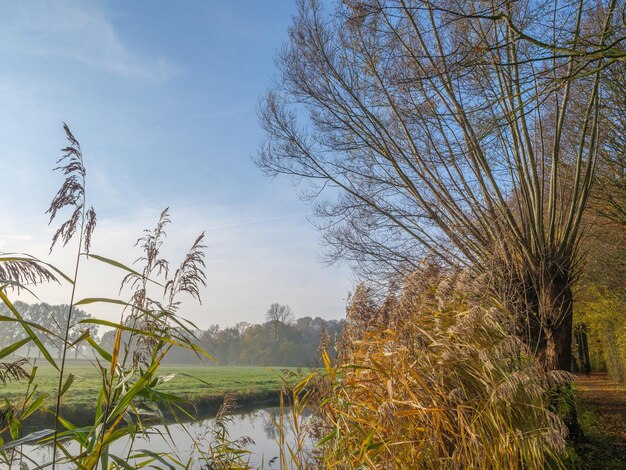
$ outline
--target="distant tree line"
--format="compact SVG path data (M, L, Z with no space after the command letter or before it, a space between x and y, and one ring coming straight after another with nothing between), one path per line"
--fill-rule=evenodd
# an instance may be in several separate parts
M319 317L312 318L308 316L296 319L289 305L274 303L268 308L264 324L254 324L239 321L234 327L221 328L216 323L205 330L196 330L190 339L205 350L216 360L215 365L298 366L319 366L320 356L320 343L327 342L327 350L331 356L335 354L333 346L343 329L345 320L325 320ZM69 307L65 305L52 305L43 303L33 304L17 301L15 307L25 320L42 326L49 334L39 330L39 335L45 344L60 353L61 333ZM97 327L79 323L91 316L80 309L73 309L69 338L70 342L76 339L89 327L91 331L91 336L98 339ZM199 364L206 361L191 351L180 348L173 348L166 357L165 362L179 364ZM0 347L4 347L15 342L24 333L18 322L4 322L0 332ZM115 329L102 332L99 342L102 348L108 351L112 351L115 334ZM37 349L30 345L16 352L19 356L32 357L40 355ZM92 359L91 354L86 358L82 346L75 349L69 357L76 359ZM137 348L137 340L127 341L129 334L125 331L122 335L122 344L129 344L131 349ZM3 304L0 308L0 314L9 317L14 316Z
M221 364L228 365L304 366L314 366L319 365L320 358L319 349L325 331L329 338L335 338L340 334L344 324L344 320L324 320L319 317L302 317L291 323L281 325L281 335L276 340L273 335L275 326L272 322L254 325L241 323L233 327L222 329L216 327L206 330L202 337L202 344Z
M25 321L41 326L44 330L39 330L38 334L45 345L60 356L62 350L61 345L63 341L63 333L67 320L69 305L52 305L44 303L29 304L18 300L13 305ZM85 330L90 329L92 337L96 337L97 327L79 322L92 317L84 311L74 308L72 312L72 320L69 331L68 339L72 344ZM10 321L5 321L0 329L0 347L5 347L26 336L23 328L18 322ZM27 357L40 356L40 352L31 342L17 352L19 354ZM75 347L68 357L79 358L83 348L82 344ZM0 307L0 315L7 317L14 318L7 306L3 304Z
M222 328L215 324L206 329L194 332L196 343L216 360L216 365L293 366L318 366L320 361L319 347L322 341L327 341L329 355L334 355L333 344L341 333L345 323L345 320L325 320L319 317L312 318L308 316L296 319L289 306L276 303L270 306L266 314L266 322L259 324L240 322L233 327ZM166 355L165 362L179 364L200 364L204 360L190 351L175 347ZM109 331L103 334L100 344L106 351L112 348L115 332Z

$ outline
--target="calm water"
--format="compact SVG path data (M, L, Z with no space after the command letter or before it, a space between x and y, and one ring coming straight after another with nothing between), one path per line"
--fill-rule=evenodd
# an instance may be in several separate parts
M254 453L250 461L256 466L263 464L263 468L268 470L278 468L278 462L270 463L272 459L278 456L277 435L274 423L278 416L279 409L275 407L256 410L244 413L233 415L228 427L231 440L246 436L252 439L254 443L246 447ZM153 426L151 436L137 437L133 444L133 450L146 449L155 452L174 452L182 462L187 462L192 455L192 437L204 442L210 437L210 432L215 420L211 418L202 421L164 426ZM24 446L24 453L33 461L28 461L28 468L33 468L51 460L52 446L37 447L31 446ZM127 454L130 442L126 440L117 442L111 446L110 454L122 456ZM150 468L166 468L163 464L156 462L155 466ZM198 469L203 467L199 463L190 468ZM70 464L56 468L74 468ZM70 451L76 451L77 447L69 446ZM292 434L288 430L287 439ZM19 464L13 468L20 469Z

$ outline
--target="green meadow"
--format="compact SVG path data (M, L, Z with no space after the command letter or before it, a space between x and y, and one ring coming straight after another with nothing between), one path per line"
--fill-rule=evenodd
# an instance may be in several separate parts
M283 383L279 372L285 368L258 367L165 365L160 368L160 376L174 376L158 387L159 391L176 395L187 400L201 411L214 411L226 395L234 394L242 406L255 406L255 399L264 402L276 400ZM65 394L62 408L72 415L79 413L90 415L95 409L97 398L102 385L102 378L96 367L84 362L68 363L68 373L74 374L75 378L70 393ZM37 393L47 395L46 404L53 407L59 372L47 364L39 363L36 372ZM9 383L1 387L3 397L12 401L24 396L28 384L24 381Z

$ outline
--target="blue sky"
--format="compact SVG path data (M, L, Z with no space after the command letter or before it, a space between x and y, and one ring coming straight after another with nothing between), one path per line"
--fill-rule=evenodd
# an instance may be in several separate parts
M270 302L289 303L297 316L314 315L339 319L344 313L346 296L354 285L347 268L323 266L318 235L306 219L312 208L299 201L291 180L265 178L250 160L263 136L256 117L257 100L274 79L274 56L285 40L295 5L294 0L250 1L58 1L3 2L0 6L0 126L2 177L0 251L25 251L46 259L51 232L44 213L63 178L50 172L65 143L61 122L67 122L83 146L88 172L88 195L99 217L92 252L128 261L138 256L132 245L143 228L153 226L162 208L170 205L172 218L166 253L176 260L201 230L207 230L208 289L203 294L203 307L185 304L188 317L203 327L213 323L231 325L239 321L260 322ZM88 263L78 295L115 295L120 274ZM45 287L39 290L42 300L54 303L67 302L67 288ZM51 260L69 271L72 248L53 252ZM113 319L120 313L102 308L94 313Z

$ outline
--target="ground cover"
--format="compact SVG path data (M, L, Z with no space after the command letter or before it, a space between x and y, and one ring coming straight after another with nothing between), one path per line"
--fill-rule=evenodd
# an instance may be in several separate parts
M626 468L626 385L621 385L608 379L605 373L592 373L590 377L579 375L576 380L575 387L579 417L585 436L584 441L576 446L577 453L583 461L582 466L587 469L617 470Z

